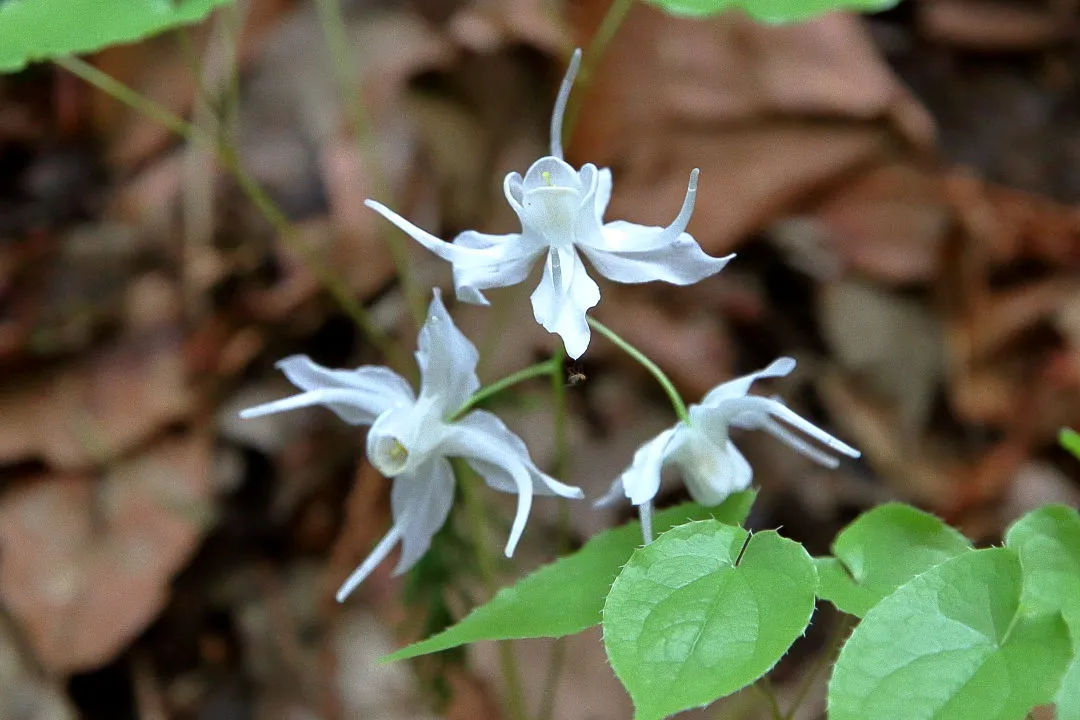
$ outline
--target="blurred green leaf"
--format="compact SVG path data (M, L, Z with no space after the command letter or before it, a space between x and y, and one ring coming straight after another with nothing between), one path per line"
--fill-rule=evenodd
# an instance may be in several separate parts
M1075 457L1080 459L1080 433L1068 428L1062 428L1059 432L1058 440L1060 445Z
M832 545L833 557L815 558L819 580L818 596L829 601L842 611L860 617L899 586L932 567L971 548L971 544L963 535L934 516L910 506L898 503L889 503L877 507L863 514L838 534Z
M439 634L406 647L383 658L382 662L397 661L444 650L480 640L517 639L539 637L558 637L579 632L600 622L605 598L616 576L641 542L641 528L639 522L631 522L621 527L600 533L592 538L579 550L537 570L510 587L502 589L487 603L478 607L458 623ZM709 508L690 503L659 512L654 517L654 528L658 533L688 520L714 517L734 525L744 521L754 500L755 492L745 491L731 496L721 505Z
M849 11L872 12L884 10L895 6L900 0L645 0L670 14L678 16L701 17L716 15L730 9L740 9L756 20L767 23L787 23L803 21L831 11Z
M1062 680L1055 700L1058 720L1080 720L1080 514L1073 508L1058 505L1039 508L1020 519L1006 533L1006 546L1019 552L1024 578L1023 603L1033 613L1061 612L1069 628L1073 644L1073 659Z
M91 52L110 45L133 42L176 26L201 21L216 7L231 4L234 0L0 0L0 72L17 71L28 63L66 55Z

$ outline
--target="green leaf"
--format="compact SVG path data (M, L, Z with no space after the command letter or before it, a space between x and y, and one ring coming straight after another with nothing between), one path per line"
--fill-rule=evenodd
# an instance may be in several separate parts
M813 562L802 546L771 531L750 535L743 529L708 520L689 523L666 533L651 544L636 551L611 588L604 609L604 643L613 668L632 697L638 720L658 719L691 707L704 706L749 684L768 672L805 630L814 609L816 580Z
M832 545L834 557L816 558L819 581L818 596L829 601L843 612L862 617L876 604L910 579L936 565L971 549L971 544L963 535L934 516L905 504L889 503L877 507L863 514L837 535Z
M705 17L719 14L727 10L735 8L740 9L756 20L768 23L786 23L803 21L831 11L844 10L867 12L881 11L895 6L900 0L646 0L651 4L660 8L671 15L695 17Z
M1058 439L1061 446L1068 451L1075 457L1080 459L1080 433L1068 428L1062 428L1059 432Z
M196 22L202 19L216 7L227 4L233 0L0 0L0 72L19 70L29 62L67 55L94 51L109 45L132 42L179 25Z
M445 650L476 641L546 637L559 637L579 632L600 622L605 597L620 569L641 543L641 528L639 522L631 522L621 527L600 533L588 541L579 551L540 568L511 587L502 589L487 603L476 608L457 624L434 636L401 649L383 658L380 662L391 662ZM686 520L714 517L733 523L744 522L756 493L747 491L732 495L721 505L709 508L690 503L656 513L653 519L655 532L661 532Z
M963 553L919 575L872 608L855 630L839 655L828 691L829 720L1020 720L1032 707L1051 702L1071 653L1067 628L1060 614L1029 615L1021 610L1022 576L1019 555L1009 548L994 548Z
M1058 720L1080 720L1080 516L1075 509L1061 505L1044 507L1030 513L1015 523L1006 533L1006 546L1018 552L1023 572L1023 605L1031 614L1061 612L1069 628L1073 643L1073 659L1062 681L1056 699Z

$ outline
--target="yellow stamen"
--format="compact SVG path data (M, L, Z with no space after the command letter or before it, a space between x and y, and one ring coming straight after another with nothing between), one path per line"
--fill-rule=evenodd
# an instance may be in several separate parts
M550 171L542 171L541 176L548 186L554 187L555 185L552 175Z
M397 440L394 440L393 444L389 450L389 457L396 463L406 463L409 454L407 448Z

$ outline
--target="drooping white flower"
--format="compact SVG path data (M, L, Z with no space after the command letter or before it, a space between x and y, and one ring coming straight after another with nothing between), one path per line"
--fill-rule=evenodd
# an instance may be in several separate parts
M337 593L342 602L400 542L402 550L395 574L410 569L428 549L434 535L446 521L454 497L454 476L448 457L462 457L493 489L519 494L516 514L505 551L510 557L523 533L534 494L581 498L582 490L561 483L541 472L531 460L524 442L491 413L477 409L452 419L480 386L476 373L478 354L474 345L457 329L436 291L418 341L417 358L422 376L419 398L406 380L387 368L367 366L352 370L329 370L301 355L280 360L278 367L303 393L242 411L241 417L249 418L316 405L326 406L349 424L372 425L367 437L367 456L374 467L393 480L391 492L392 528Z
M733 493L749 488L752 478L752 468L730 439L730 428L762 429L812 460L827 467L836 467L839 462L835 456L816 447L783 424L790 426L819 442L832 452L859 458L860 452L830 435L797 414L777 399L748 395L752 383L759 378L774 378L788 375L795 367L795 359L782 357L761 370L724 383L711 390L699 403L688 407L689 422L681 421L644 444L637 451L630 466L614 482L610 490L597 504L608 504L624 494L636 506L649 506L659 489L663 467L671 465L677 466L692 498L702 506L716 506Z
M616 282L639 283L659 280L678 285L692 284L720 271L734 255L718 259L707 255L685 230L690 220L697 191L698 169L692 171L683 206L673 223L665 228L639 225L623 221L602 222L612 191L611 171L588 163L578 171L564 161L561 140L563 116L580 60L580 49L574 55L558 95L551 123L551 154L534 162L523 177L514 171L504 179L504 194L522 223L522 232L496 236L467 230L448 243L429 233L374 200L364 202L451 265L458 299L475 304L489 304L481 290L512 285L524 281L538 256L545 255L543 278L531 297L535 320L550 332L561 336L569 356L577 360L586 350L591 336L585 313L599 302L601 292L580 258L583 253L599 273Z

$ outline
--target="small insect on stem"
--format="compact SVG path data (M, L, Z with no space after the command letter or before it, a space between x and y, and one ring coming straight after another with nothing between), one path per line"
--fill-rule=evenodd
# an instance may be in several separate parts
M567 380L566 387L572 387L581 384L588 379L581 366L577 364L573 364L569 369Z

